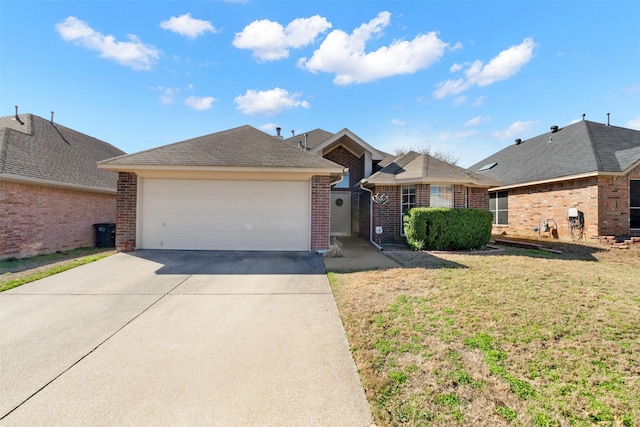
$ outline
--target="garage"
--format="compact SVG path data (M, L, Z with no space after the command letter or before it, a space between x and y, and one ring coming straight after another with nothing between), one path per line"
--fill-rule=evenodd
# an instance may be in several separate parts
M310 184L308 180L294 181L201 180L141 178L138 184L138 248L145 249L245 250L265 251L270 250L295 251L310 251Z

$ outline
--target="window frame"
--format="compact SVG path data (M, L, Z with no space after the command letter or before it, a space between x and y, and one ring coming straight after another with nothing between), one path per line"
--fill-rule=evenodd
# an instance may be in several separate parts
M640 179L630 179L629 186L629 204L630 208L629 217L629 224L630 230L636 230L640 229ZM636 215L632 215L633 212Z
M430 194L429 207L440 208L454 208L454 189L453 185L430 185ZM434 200L442 200L443 195L449 198L447 206L440 203L434 204ZM447 192L441 192L441 189L447 189Z
M493 214L492 225L499 226L508 226L508 191L498 191L489 193L489 209ZM504 214L505 221L501 223L501 213ZM501 200L504 202L501 207Z
M404 216L407 211L412 208L417 206L416 199L416 185L402 185L401 188L400 218L400 235L405 237L404 228Z

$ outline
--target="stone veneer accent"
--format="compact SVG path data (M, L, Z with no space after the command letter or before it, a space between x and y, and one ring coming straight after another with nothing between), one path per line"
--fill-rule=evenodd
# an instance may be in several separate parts
M10 181L0 181L0 259L15 257L19 258L68 250L83 247L95 246L95 232L93 224L100 223L116 223L116 194L95 192L43 185Z
M311 251L327 249L330 244L330 217L331 199L330 176L313 176L311 180Z
M117 204L116 229L116 246L119 251L130 251L135 250L136 239L137 215L137 175L132 172L119 172L117 187L118 191Z

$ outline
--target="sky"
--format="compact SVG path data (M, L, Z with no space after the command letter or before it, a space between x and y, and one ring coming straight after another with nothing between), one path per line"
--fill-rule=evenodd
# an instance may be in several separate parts
M105 1L1 0L0 5L0 116L14 115L15 109L49 119L53 110L55 122L108 142L128 153L132 153L248 124L273 135L280 126L284 138L320 128L334 133L347 128L374 147L387 153L410 149L443 153L466 168L508 145L548 132L553 124L562 127L583 119L640 130L640 0L529 1L507 0L426 1L326 0L319 1L213 0L188 1L114 0Z

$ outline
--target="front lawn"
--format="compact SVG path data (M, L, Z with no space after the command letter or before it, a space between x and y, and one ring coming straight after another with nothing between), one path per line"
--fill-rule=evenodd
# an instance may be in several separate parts
M605 425L640 426L640 247L625 250L570 247L562 254L526 249L507 248L502 255L431 254L424 252L396 252L392 255L406 268L329 275L348 338L377 425L442 425L516 425L521 426Z

